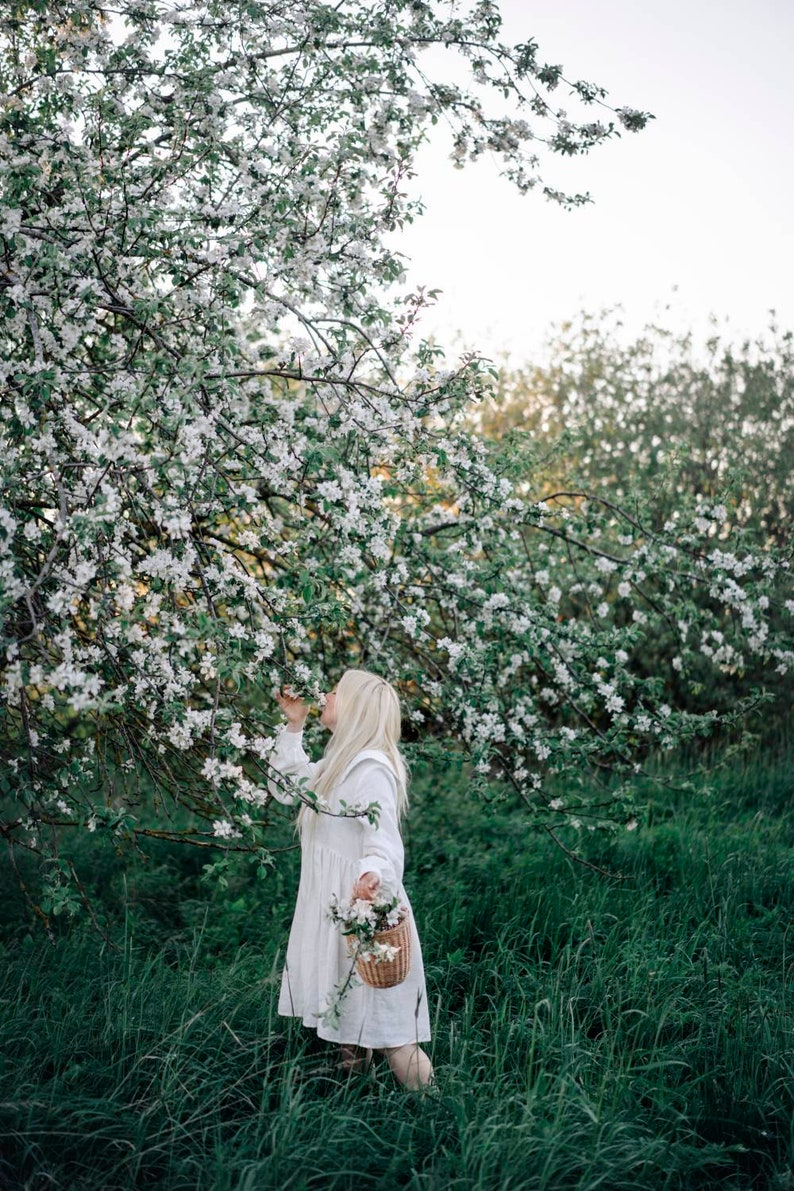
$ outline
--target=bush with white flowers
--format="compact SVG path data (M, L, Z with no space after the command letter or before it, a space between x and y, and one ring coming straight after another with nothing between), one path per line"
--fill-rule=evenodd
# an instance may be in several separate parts
M720 715L686 710L665 677L635 662L663 627L675 626L683 673L706 640L718 667L752 655L768 666L790 665L792 655L768 615L785 575L773 553L733 547L714 504L705 504L695 525L658 527L645 509L613 501L608 486L588 497L533 488L536 443L496 446L471 429L470 411L494 381L487 363L473 356L450 368L415 329L428 295L402 292L395 232L419 213L403 188L428 125L447 122L457 162L493 153L513 183L571 207L587 200L541 179L553 154L582 152L647 121L644 112L608 106L604 90L542 62L536 44L502 45L496 5L299 0L285 7L212 1L190 8L165 0L121 0L117 5L19 2L0 13L0 306L7 335L0 370L3 491L0 512L0 600L2 608L2 833L12 847L52 851L67 826L110 832L120 841L161 835L200 846L266 850L274 687L287 683L314 696L350 664L375 668L399 684L416 733L460 741L482 782L496 775L511 785L539 825L633 823L629 785L606 794L595 781L549 803L547 774L632 771L646 753L712 731ZM472 75L440 77L433 47L445 47ZM582 116L554 105L559 86Z

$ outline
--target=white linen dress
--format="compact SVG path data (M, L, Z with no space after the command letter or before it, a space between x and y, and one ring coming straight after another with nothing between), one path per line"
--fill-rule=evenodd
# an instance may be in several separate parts
M349 807L377 802L381 809L376 826L365 817L339 817L324 813L305 815L301 835L301 874L278 1003L279 1015L298 1017L327 1041L378 1048L428 1041L431 1037L421 947L411 912L412 958L406 981L390 989L374 989L356 978L342 1000L338 1022L321 1017L339 984L348 976L351 965L344 936L327 915L332 896L349 899L355 881L367 871L378 874L385 894L395 892L410 911L410 903L402 883L404 854L398 819L396 778L386 755L374 749L356 755L327 801L329 811L338 810L343 800ZM316 769L303 748L302 733L281 731L269 760L281 774L308 779L308 790ZM271 790L279 802L290 803L294 797L272 785Z

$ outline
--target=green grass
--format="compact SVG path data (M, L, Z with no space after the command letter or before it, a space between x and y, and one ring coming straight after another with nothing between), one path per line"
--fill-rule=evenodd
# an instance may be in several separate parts
M430 1098L403 1093L382 1065L370 1076L346 1083L324 1068L334 1054L306 1031L275 1015L275 997L294 893L295 855L262 883L242 864L227 889L208 893L197 881L198 863L166 850L125 875L117 858L94 842L93 883L120 949L108 949L88 928L72 929L54 947L24 926L21 907L6 900L0 993L0 1187L99 1189L137 1187L194 1189L345 1188L621 1189L794 1187L794 1004L790 992L794 959L794 835L790 765L756 759L710 780L710 793L654 793L650 826L612 841L588 840L589 858L629 877L618 885L572 864L551 842L532 833L521 811L472 804L459 794L461 775L419 779L409 836L409 878L426 956L439 1092ZM112 919L126 878L128 912Z

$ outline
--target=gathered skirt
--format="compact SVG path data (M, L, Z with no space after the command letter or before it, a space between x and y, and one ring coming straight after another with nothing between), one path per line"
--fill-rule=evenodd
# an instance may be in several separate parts
M345 938L327 914L332 896L348 897L358 875L358 862L311 838L304 840L300 884L288 945L277 1010L281 1015L300 1018L306 1026L316 1029L318 1036L328 1041L376 1048L400 1046L412 1042L427 1042L430 1038L430 1025L421 947L409 900L402 885L398 888L400 902L408 907L411 924L412 949L411 966L406 980L393 988L377 989L364 984L356 974L340 1002L337 1018L325 1013L350 975L354 960L349 956Z

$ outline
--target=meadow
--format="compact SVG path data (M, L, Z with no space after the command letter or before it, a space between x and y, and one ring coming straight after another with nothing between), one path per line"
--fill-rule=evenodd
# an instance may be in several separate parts
M794 898L791 743L783 738L776 748L716 767L687 791L671 772L647 788L649 815L636 831L583 843L588 860L624 878L612 880L573 862L510 801L485 804L466 797L466 774L452 765L443 774L417 764L408 833L408 880L423 939L433 1022L437 1091L428 1095L404 1093L381 1062L368 1076L344 1079L334 1070L332 1050L275 1013L275 997L294 895L298 855L287 849L262 880L246 859L231 865L224 886L201 879L206 856L167 845L130 865L97 836L75 845L105 940L87 920L63 925L53 945L31 920L9 870L2 877L0 1188L157 1188L214 1191L319 1188L535 1189L784 1188L794 1187L794 1004L790 995ZM282 847L293 842L285 822Z

